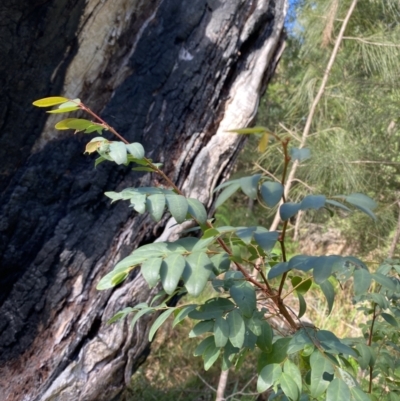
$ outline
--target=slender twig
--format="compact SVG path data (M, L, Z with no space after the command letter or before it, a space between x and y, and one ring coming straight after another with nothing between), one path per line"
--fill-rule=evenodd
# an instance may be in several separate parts
M254 166L258 169L262 171L267 175L268 175L276 181L279 182L281 182L281 180L279 179L274 175L267 170L265 169L260 165L256 162L255 161Z
M398 203L399 208L398 213L399 213L397 226L395 232L388 254L388 258L391 259L392 259L395 253L396 247L399 242L400 236L400 200Z
M218 391L206 381L198 372L191 369L191 372L197 376L208 388L214 392Z
M378 304L374 303L373 315L372 320L370 331L367 344L369 346L371 346L372 342L373 332L375 321L377 317L376 313L377 305ZM368 393L372 394L372 389L373 371L373 367L371 363L369 370L369 384Z
M358 0L353 0L349 8L337 38L328 63L318 92L311 106L310 111L305 124L301 139L301 142L299 146L300 149L304 147L310 132L311 127L316 110L319 103L325 90L330 73L338 53L340 45L341 45L347 25L354 10ZM298 167L300 163L297 159L293 164L286 182L285 191L286 197L289 192ZM275 231L279 224L280 220L279 213L276 213L274 220L269 231Z
M352 37L344 36L343 39L346 40L353 40L361 42L369 45L387 47L391 47L400 48L400 45L390 43L386 43L372 42L362 38L356 37Z

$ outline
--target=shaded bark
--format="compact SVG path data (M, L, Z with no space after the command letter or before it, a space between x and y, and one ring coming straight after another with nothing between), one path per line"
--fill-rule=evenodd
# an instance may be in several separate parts
M282 29L286 8L286 1L204 0L159 0L151 2L140 0L38 0L28 2L5 0L0 7L1 58L0 137L0 338L0 385L6 400L110 400L118 394L149 351L147 339L149 318L141 320L133 331L125 321L108 327L105 323L119 308L150 300L154 295L136 272L129 281L113 291L97 292L95 286L99 279L136 246L173 235L176 230L166 218L155 226L147 216L137 216L125 203L110 205L103 193L108 190L153 183L156 178L104 163L93 169L93 158L82 155L87 137L56 133L53 127L56 117L48 117L29 105L39 97L59 94L83 100L131 142L142 142L148 157L164 163L165 170L186 193L211 205L210 189L225 178L241 145L242 138L225 133L227 129L248 125L253 119L260 95L272 73L282 48Z

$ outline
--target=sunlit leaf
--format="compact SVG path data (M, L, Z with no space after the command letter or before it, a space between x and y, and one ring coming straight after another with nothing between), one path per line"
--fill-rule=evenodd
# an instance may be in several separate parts
M323 379L325 372L331 375L335 372L331 361L322 354L319 350L315 350L310 358L311 374L311 384L310 386L311 396L317 398L324 393L329 386L330 382Z
M265 366L261 371L258 378L257 385L257 392L262 393L267 390L275 384L280 378L282 374L282 369L280 365L278 364L272 364Z
M152 258L147 260L143 262L141 268L141 272L144 278L148 284L150 288L154 287L157 283L159 281L160 277L159 275L162 262L162 258L157 257L159 258Z
M178 224L182 223L185 221L189 206L187 201L185 197L181 195L175 194L173 195L166 195L166 200L168 208L170 212L175 219Z
M59 121L55 126L56 129L61 130L73 129L79 131L85 130L85 129L94 124L90 121L85 119L69 118Z
M34 106L41 107L48 107L64 103L69 101L69 99L64 97L46 97L48 98L43 98L35 101L32 103Z
M257 148L258 152L263 153L266 151L268 145L269 139L269 133L264 133L261 138L260 140Z
M342 380L338 378L335 378L329 385L327 389L326 397L326 401L340 401L349 400L351 399L351 395L350 390L346 383Z
M289 374L284 371L280 377L280 382L281 388L284 393L289 399L294 400L298 400L299 396L299 391L298 387L293 379Z
M72 106L68 107L62 108L46 111L46 112L52 114L68 113L69 112L75 111L81 109L77 106Z
M119 165L127 163L127 152L126 145L122 142L112 142L111 141L110 146L109 156Z
M255 126L257 127L247 128L241 128L229 130L227 132L235 133L240 134L255 134L264 133L268 131L267 128L260 126Z
M145 152L143 146L139 143L133 143L125 145L125 146L127 150L134 158L138 159L142 159L144 158Z
M229 339L233 346L238 348L242 348L245 338L245 325L242 317L238 310L236 309L227 314L227 321L229 325Z
M302 375L300 371L298 366L289 359L287 359L284 364L284 373L286 373L294 382L297 386L297 389L299 393L301 393L302 387ZM289 394L284 391L286 395L290 396Z
M371 278L372 280L371 274L367 271L363 269L358 269L354 271L354 292L356 296L360 295L366 292L369 288L371 283Z
M147 197L146 202L146 207L149 213L153 220L157 222L160 221L163 215L165 207L166 202L165 197L165 195L161 194L155 194Z

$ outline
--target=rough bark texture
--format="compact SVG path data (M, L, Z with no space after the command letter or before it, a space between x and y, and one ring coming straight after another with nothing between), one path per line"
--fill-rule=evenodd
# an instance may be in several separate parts
M82 155L87 137L56 133L52 127L57 119L31 107L32 100L50 95L80 97L130 141L142 142L148 156L165 164L165 169L186 194L211 204L209 189L226 176L241 144L241 138L225 133L227 129L248 125L253 119L260 95L273 71L282 49L282 29L287 0L89 0L3 0L0 6L0 161L0 384L2 399L9 401L90 400L110 400L118 394L150 349L147 340L149 320L142 319L132 332L126 322L109 326L104 323L121 307L149 300L153 296L139 275L132 275L130 281L114 291L96 292L96 283L118 260L140 244L171 237L174 231L169 220L155 225L145 216L137 216L123 203L110 205L103 192L152 182L153 178L105 162L94 170L93 159Z

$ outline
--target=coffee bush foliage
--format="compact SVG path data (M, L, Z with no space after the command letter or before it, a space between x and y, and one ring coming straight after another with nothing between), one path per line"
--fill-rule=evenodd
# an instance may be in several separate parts
M172 242L156 242L139 247L118 263L97 285L97 290L107 290L121 284L135 268L140 270L149 287L159 287L159 293L150 304L144 303L122 309L110 320L110 324L120 319L130 319L132 327L142 315L153 314L157 316L149 332L150 342L164 322L171 317L174 327L189 318L196 323L188 336L199 339L193 357L202 357L205 370L218 363L222 370L240 366L249 353L255 354L258 362L254 368L258 375L257 390L268 394L270 400L377 400L381 399L400 400L399 322L400 318L400 262L395 260L386 261L374 271L355 256L325 255L296 255L288 258L285 246L288 225L298 212L311 210L333 214L337 208L347 213L362 212L375 221L376 202L362 193L342 194L328 198L322 194L307 195L299 202L290 202L290 194L285 194L286 171L293 161L304 163L311 155L309 149L290 148L289 140L269 133L270 140L280 142L285 168L280 181L272 181L270 177L258 174L224 182L213 191L218 195L214 207L219 207L238 190L267 208L276 208L282 221L280 231L271 231L262 226L238 227L226 226L215 228L203 203L187 196L163 173L161 164L149 160L141 143L130 143L78 99L51 97L33 102L38 107L55 107L47 113L65 113L80 109L88 113L94 121L80 118L67 118L57 123L55 128L98 135L87 143L85 152L98 155L94 165L107 161L130 167L134 170L154 173L166 182L164 186L130 188L105 194L113 202L126 200L136 213L148 213L156 223L168 212L179 224L192 220L198 229L199 236L184 237ZM337 294L348 280L352 280L353 305L366 316L360 324L363 337L338 338L334 332L316 327L305 319L307 308L307 293L312 288L324 297L330 314ZM265 143L265 127L235 129L236 134L262 134ZM178 296L184 301L187 293L192 301L169 307L170 298ZM212 286L215 294L204 302L200 296L207 286ZM103 130L114 135L115 141L102 136Z

